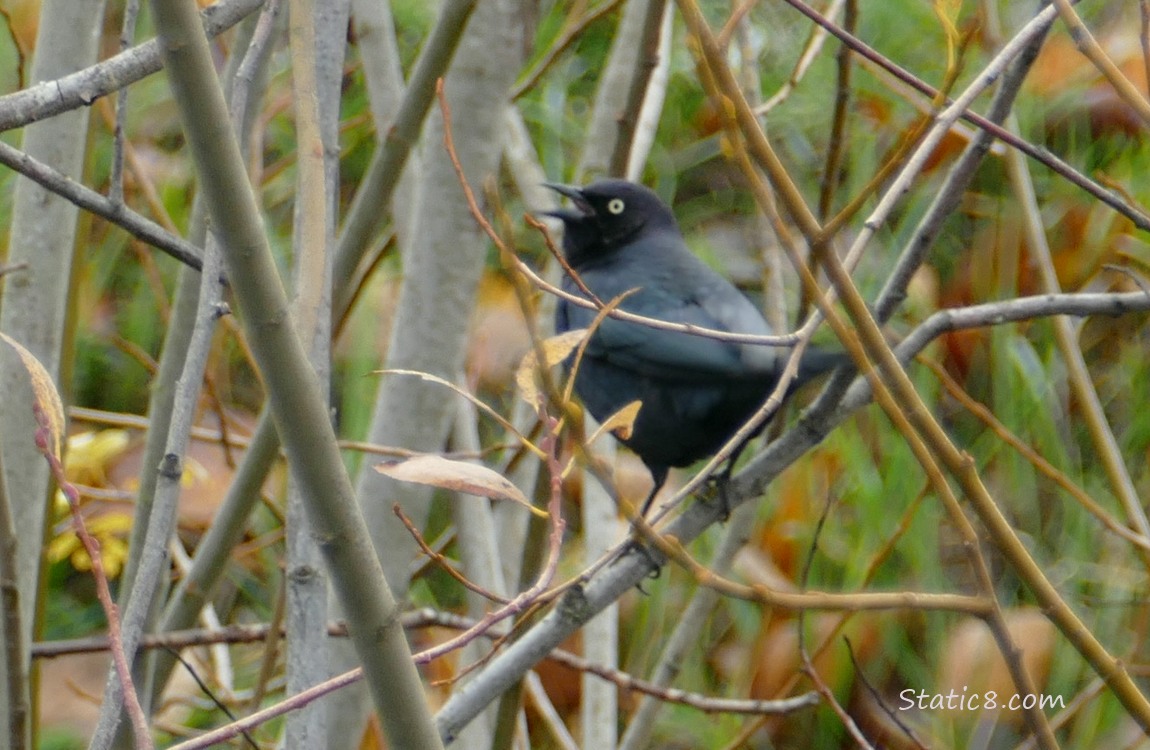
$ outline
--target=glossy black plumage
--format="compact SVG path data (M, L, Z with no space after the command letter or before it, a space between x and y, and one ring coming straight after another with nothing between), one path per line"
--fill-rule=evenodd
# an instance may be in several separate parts
M787 349L727 342L608 318L602 322L589 342L577 374L575 389L588 411L600 422L635 400L643 402L629 439L622 441L644 461L656 483L644 507L643 513L666 478L669 468L686 466L716 453L761 405L774 388L789 353ZM623 180L601 180L582 188L553 184L546 185L570 199L573 207L546 212L564 222L563 254L589 290L605 302L636 288L620 305L624 310L653 318L731 332L766 335L772 332L759 310L728 281L703 263L687 248L671 210L648 188ZM596 312L560 299L556 317L557 333L590 326ZM802 361L794 386L845 361L842 355L809 350ZM564 277L563 289L574 294L582 294L573 279Z

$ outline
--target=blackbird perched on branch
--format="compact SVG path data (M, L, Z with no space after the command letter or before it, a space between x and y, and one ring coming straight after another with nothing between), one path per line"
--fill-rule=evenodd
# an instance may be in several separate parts
M601 422L631 402L642 402L629 437L620 440L640 457L652 475L655 485L640 511L644 516L672 467L683 467L715 454L764 402L777 384L790 352L786 348L728 342L689 333L661 329L608 317L595 329L576 373L575 390L589 412ZM620 304L622 310L652 318L728 332L761 335L774 333L758 309L726 279L710 268L687 248L671 209L649 188L622 179L605 179L583 187L544 183L570 200L572 207L543 212L564 223L563 253L588 290L605 303L631 291ZM807 349L790 390L813 377L850 361L845 354ZM557 333L590 326L597 312L560 299L556 316ZM562 288L574 295L586 296L573 278L565 277ZM737 450L728 464L725 479L738 455Z

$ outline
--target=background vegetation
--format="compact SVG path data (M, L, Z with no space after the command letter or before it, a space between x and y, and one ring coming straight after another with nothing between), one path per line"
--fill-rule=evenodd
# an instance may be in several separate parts
M34 447L33 399L21 361L5 351L0 396L5 601L4 720L10 747L167 746L252 714L363 662L367 679L249 727L237 744L302 747L530 747L1148 747L1150 415L1141 408L1150 389L1148 30L1145 3L1091 2L1049 9L1050 30L987 79L987 67L1036 15L1034 4L900 0L820 6L832 35L789 0L754 2L373 2L224 0L235 13L198 63L160 46L169 73L87 74L88 88L35 88L157 36L176 39L180 2L7 1L0 50L2 169L0 329L43 361L68 410L65 466L74 512ZM677 540L646 556L623 554L630 511L648 493L645 469L603 437L584 450L574 414L523 387L540 379L520 363L548 334L553 298L523 272L559 278L544 235L528 215L554 205L541 180L581 183L609 173L648 183L672 204L693 249L756 298L782 331L797 330L815 305L799 269L828 291L816 342L849 349L871 380L838 375L787 404L736 476L726 523L708 485L658 521ZM141 705L131 731L108 668L106 607L74 519L98 540ZM452 489L442 468L399 483L373 466L436 453L492 469L552 517L458 491L506 495L483 473ZM942 326L904 372L888 352L941 310L968 308L974 324ZM968 108L998 122L1029 154L996 139L979 161L980 122L947 120L947 101L987 82ZM417 653L484 624L445 655L424 653L406 679L384 633L399 611ZM74 181L33 188L15 146ZM231 120L203 94L205 59L221 74ZM186 237L205 278L170 255ZM273 269L292 297L293 351ZM1000 708L1016 694L1049 701L1028 712ZM343 450L324 451L328 406ZM80 184L107 198L52 198ZM685 470L662 499L690 494ZM57 25L92 41L59 42ZM224 165L246 169L249 192ZM307 353L319 378L297 367Z

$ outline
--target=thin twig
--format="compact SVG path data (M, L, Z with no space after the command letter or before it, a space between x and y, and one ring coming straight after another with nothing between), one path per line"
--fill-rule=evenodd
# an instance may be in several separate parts
M564 531L566 523L562 516L561 466L557 453L558 440L555 431L555 420L547 418L549 424L542 441L551 478L551 484L547 511L549 515L550 529L547 560L536 581L527 589L523 591L502 607L487 614L473 627L456 637L436 646L415 654L413 658L419 664L427 663L460 648L501 620L521 613L535 604L546 591L554 577L558 564Z
M567 23L567 28L548 50L510 91L510 101L515 101L531 90L561 55L587 28L621 4L621 0L608 0L577 21Z
M805 649L802 649L803 664L802 670L811 680L816 689L837 716L844 727L858 745L865 750L875 750L874 746L869 742L858 725L846 710L839 702L831 689L822 678ZM802 638L801 629L798 637Z
M797 634L797 646L802 662L800 669L812 682L818 692L838 717L840 721L861 748L873 750L873 747L853 718L839 702L834 693L822 678L814 664L806 644L806 622L807 610L800 610L795 623ZM829 495L819 514L803 564L799 579L799 586L806 588L812 566L817 552L818 542L832 506L832 499Z
M442 553L435 551L429 546L410 519L404 514L399 503L395 503L392 509L422 551L426 555L434 562L438 564L439 568L467 589L486 599L504 604L510 603L509 599L487 590L471 581L461 574Z
M0 266L0 278L10 273L26 270L29 264L25 261L21 261L16 263L8 265Z
M231 624L212 629L191 629L142 635L139 645L139 649L165 649L178 650L191 647L219 644L239 644L260 642L266 639L272 626L266 623L254 624ZM102 652L110 649L110 641L107 635L82 638L35 642L30 650L32 658L55 658L73 654ZM432 627L462 630L475 626L476 622L473 618L426 607L401 613L400 617L403 627L409 630L423 629ZM328 622L327 631L330 637L346 638L348 634L345 622ZM492 637L501 637L505 635L496 629L486 634Z
M646 16L643 20L642 32L638 40L638 55L625 97L614 113L617 132L612 153L607 161L607 174L615 176L625 176L629 165L638 121L649 87L658 64L660 33L666 0L648 0L646 4Z
M167 649L170 655L182 665L187 673L197 685L202 693L207 696L214 706L224 714L232 722L238 721L236 717L231 710L223 701L219 700L210 688L200 676L194 666L177 651L173 649ZM255 750L259 750L259 746L255 742L246 729L240 732L247 743Z
M545 224L529 214L524 214L524 222L538 231L544 240L545 245L552 256L560 266L565 274L572 280L586 298L600 308L605 304L585 283L578 272L570 265L565 253L561 252L555 244Z
M1054 482L1070 495L1088 512L1100 521L1106 529L1144 550L1150 551L1150 539L1123 525L1079 486L1011 431L984 405L973 398L938 363L921 356L918 361L929 369L939 380L950 395L988 426L1000 440L1013 448L1035 467L1039 472Z
M199 750L216 745L243 733L266 722L307 705L363 678L363 668L359 667L332 678L313 687L295 694L277 704L250 715L240 720L206 733L196 738L170 746L167 750Z
M122 686L122 701L133 727L138 748L151 748L153 745L147 721L131 676L131 670L121 634L120 612L111 594L101 555L99 542L88 532L80 509L78 492L66 477L63 466L59 458L49 446L49 427L43 410L36 403L33 408L39 426L36 435L36 444L46 459L57 484L68 500L72 515L74 528L91 562L91 571L96 585L97 597L103 608L107 620L113 665Z
M907 724L894 712L878 689L867 678L863 665L859 662L849 638L844 637L843 641L856 676L872 699L883 711L892 722L921 750L927 750L927 746L917 736L911 727Z
M836 56L836 73L835 98L828 139L818 202L818 214L824 222L829 218L836 191L840 183L839 173L843 166L843 160L849 138L847 130L849 105L851 96L851 83L854 66L850 48L842 44ZM847 0L843 20L843 27L852 34L856 28L858 12L857 0Z
M1008 145L1020 151L1030 158L1042 164L1131 220L1141 229L1150 231L1150 216L1143 207L1124 202L1113 192L1105 189L1044 148L1027 142L1001 126L970 110L964 108L960 117L989 132ZM938 93L936 89L885 57L861 40L837 26L802 0L784 0L790 5L819 25L824 27L854 51L875 63L929 98L934 99Z
M198 270L202 269L202 250L186 240L167 231L154 222L132 210L122 203L102 195L73 180L52 167L5 143L0 140L0 163L32 180L44 188L65 198L81 208L93 213L122 228L138 239L164 252L182 263Z
M645 680L638 679L621 670L602 667L561 649L555 649L548 655L547 659L577 670L591 674L613 683L623 690L629 690L645 694L666 702L689 706L708 713L727 713L757 715L775 715L793 712L819 704L818 696L813 693L806 693L790 698L775 700L746 700L719 698L671 688L665 688Z
M910 591L837 593L814 591L778 591L759 584L742 584L718 575L689 554L678 540L660 534L642 518L636 518L633 524L645 541L650 542L660 554L672 560L691 574L699 585L715 589L725 596L759 603L768 606L797 611L821 610L846 611L909 609L952 611L981 616L987 613L989 605L987 598L960 594L931 593Z
M764 102L755 106L755 114L764 115L779 106L794 92L810 68L818 58L824 44L829 35L825 29L815 26L812 30L801 54L783 86ZM715 37L720 48L726 48L727 41L724 36L731 27L735 16L733 15ZM844 0L836 0L825 10L828 18L835 18L841 10ZM739 8L736 13L743 9Z

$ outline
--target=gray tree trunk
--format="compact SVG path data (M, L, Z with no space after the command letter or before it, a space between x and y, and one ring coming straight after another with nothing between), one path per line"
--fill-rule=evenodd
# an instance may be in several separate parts
M339 107L347 25L350 8L348 0L318 0L314 3L293 3L293 8L312 6L311 19L290 18L289 24L310 24L314 30L315 104L318 130L323 147L323 203L309 201L318 192L306 182L313 176L302 161L311 156L301 151L295 217L296 292L319 285L320 300L297 300L296 309L300 337L310 344L310 356L326 397L330 398L332 270L339 183ZM327 621L329 587L321 553L312 535L299 485L294 480L289 488L287 542L286 617L288 657L287 678L288 694L298 693L329 677ZM328 701L318 701L287 717L282 747L317 747L328 733ZM321 281L310 277L304 258L317 253L322 255L323 272ZM307 225L322 225L323 248L307 246L317 232L308 231ZM311 116L302 102L297 103L297 120ZM297 75L303 74L298 68L312 62L296 58ZM315 302L314 316L305 311ZM310 321L312 330L303 328Z
M78 211L75 205L20 177L16 183L7 262L26 265L26 269L6 275L0 301L0 329L21 343L38 358L59 386L65 370L63 356ZM46 511L49 507L49 468L34 446L35 423L27 375L6 346L0 360L0 447L17 548L16 586L20 596L20 633L4 633L4 643L28 643L32 636ZM105 0L44 0L30 75L31 83L59 78L96 62ZM85 107L26 127L23 147L31 156L78 180L84 165L89 112ZM0 680L0 722L4 737L9 737L9 710L15 697L7 694L8 680ZM1 653L23 653L23 664L9 665L3 655L5 669L19 669L27 675L30 666L27 647Z
M419 155L421 168L411 196L404 196L412 213L407 221L397 218L403 257L404 276L385 366L427 372L455 381L462 369L470 319L488 244L468 211L457 176L443 148L444 119L436 109L429 117ZM454 131L458 154L469 182L477 190L496 169L501 149L501 124L508 91L520 67L517 3L507 0L480 3L470 22L446 78L446 96L456 117ZM435 451L443 448L456 407L453 395L440 386L404 376L384 375L367 440L384 445L399 445L412 450ZM418 548L390 509L397 501L420 529L426 520L431 493L388 480L367 465L358 479L357 494L393 592L401 601L408 590L408 567ZM349 747L360 736L343 721L329 747Z

